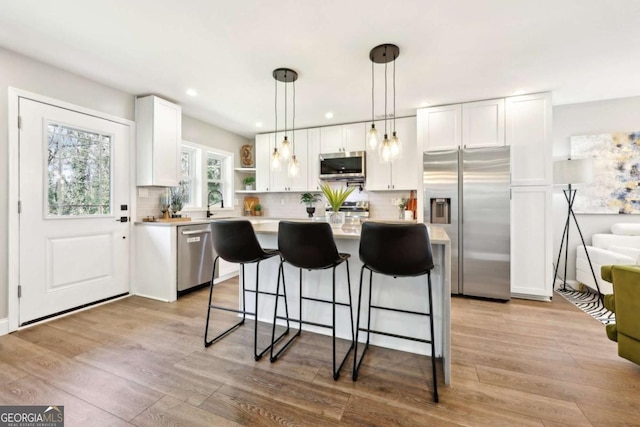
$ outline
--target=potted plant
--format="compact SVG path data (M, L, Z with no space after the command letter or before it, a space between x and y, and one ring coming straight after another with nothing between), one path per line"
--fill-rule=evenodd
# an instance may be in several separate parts
M180 218L182 214L179 214L183 207L185 202L188 201L189 191L184 181L180 181L178 187L171 187L169 199L170 199L170 206L172 213L172 218Z
M306 211L307 211L309 218L312 218L314 213L315 213L315 206L313 206L313 205L321 200L319 195L317 194L307 193L303 193L300 198L300 203L303 203L307 205Z
M262 208L261 204L257 203L254 207L255 216L262 216Z
M326 182L320 183L320 187L330 206L333 212L328 217L328 221L332 227L341 227L344 222L344 213L339 211L341 206L350 194L354 191L355 187L342 187L334 189Z
M243 183L245 187L245 190L251 191L255 189L255 177L253 176L248 176L243 179Z

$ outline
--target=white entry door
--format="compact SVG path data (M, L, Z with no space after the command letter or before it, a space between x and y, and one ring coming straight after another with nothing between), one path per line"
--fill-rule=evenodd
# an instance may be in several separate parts
M24 98L19 99L19 111L22 123L19 137L19 193L21 208L19 219L19 324L23 325L35 320L129 292L129 222L121 222L122 217L129 217L129 126L115 122Z

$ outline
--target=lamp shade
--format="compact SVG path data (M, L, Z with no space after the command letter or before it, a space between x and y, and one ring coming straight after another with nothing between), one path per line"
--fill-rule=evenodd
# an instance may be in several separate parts
M556 161L554 163L554 185L581 184L589 183L593 181L593 163L592 158L586 158L582 159L572 159Z

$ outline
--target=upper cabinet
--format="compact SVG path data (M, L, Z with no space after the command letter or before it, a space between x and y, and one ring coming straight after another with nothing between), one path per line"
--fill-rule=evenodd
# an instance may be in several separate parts
M462 147L467 148L496 147L505 145L505 103L504 99L496 99L462 104Z
M401 141L402 148L401 157L390 162L381 162L378 155L378 149L370 149L367 145L366 158L366 188L368 191L389 190L416 190L419 178L416 167L417 156L416 117L407 117L396 119L396 128L397 134ZM384 129L384 121L375 121L376 129Z
M256 165L256 191L265 192L307 191L308 183L308 170L309 166L308 157L308 129L302 130L296 130L293 135L289 135L289 140L295 145L295 152L299 165L299 174L295 177L290 177L288 173L289 159L285 161L281 160L278 168L274 168L271 159L272 154L276 145L275 133L256 135L255 143ZM278 144L279 146L284 133L278 133Z
M461 126L462 108L460 104L419 109L417 113L418 127L418 136L420 145L424 151L435 151L456 149L461 146Z
M319 183L320 167L320 162L319 158L320 152L320 128L312 128L308 130L308 150L307 157L308 161L307 176L307 191L320 191Z
M135 113L136 119L137 173L137 186L156 186L173 187L179 185L180 177L179 161L180 157L180 146L182 138L181 107L155 96L148 96L136 99L136 109Z
M255 142L255 147L256 179L256 191L265 192L270 190L270 181L271 155L274 138L274 134L262 134L256 135Z
M535 94L511 97L506 99L506 143L511 146L511 153L512 185L516 186L531 185L552 185L552 112L551 95L547 93Z
M320 153L334 153L346 151L365 151L366 123L353 123L355 124L331 126L320 128Z
M449 150L461 148L475 148L505 146L505 99L496 99L467 103L427 108L418 110L418 128L420 141L423 151L434 151Z

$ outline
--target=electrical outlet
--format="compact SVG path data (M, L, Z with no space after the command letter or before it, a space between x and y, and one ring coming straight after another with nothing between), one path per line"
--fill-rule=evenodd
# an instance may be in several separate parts
M234 206L238 206L239 204L239 200L238 198L234 198Z
M397 199L393 198L389 199L391 200L391 205L394 206L397 204Z
M143 198L148 198L149 196L148 189L146 188L138 188L138 197Z
M283 205L285 204L285 199L283 198L280 199L280 204Z

